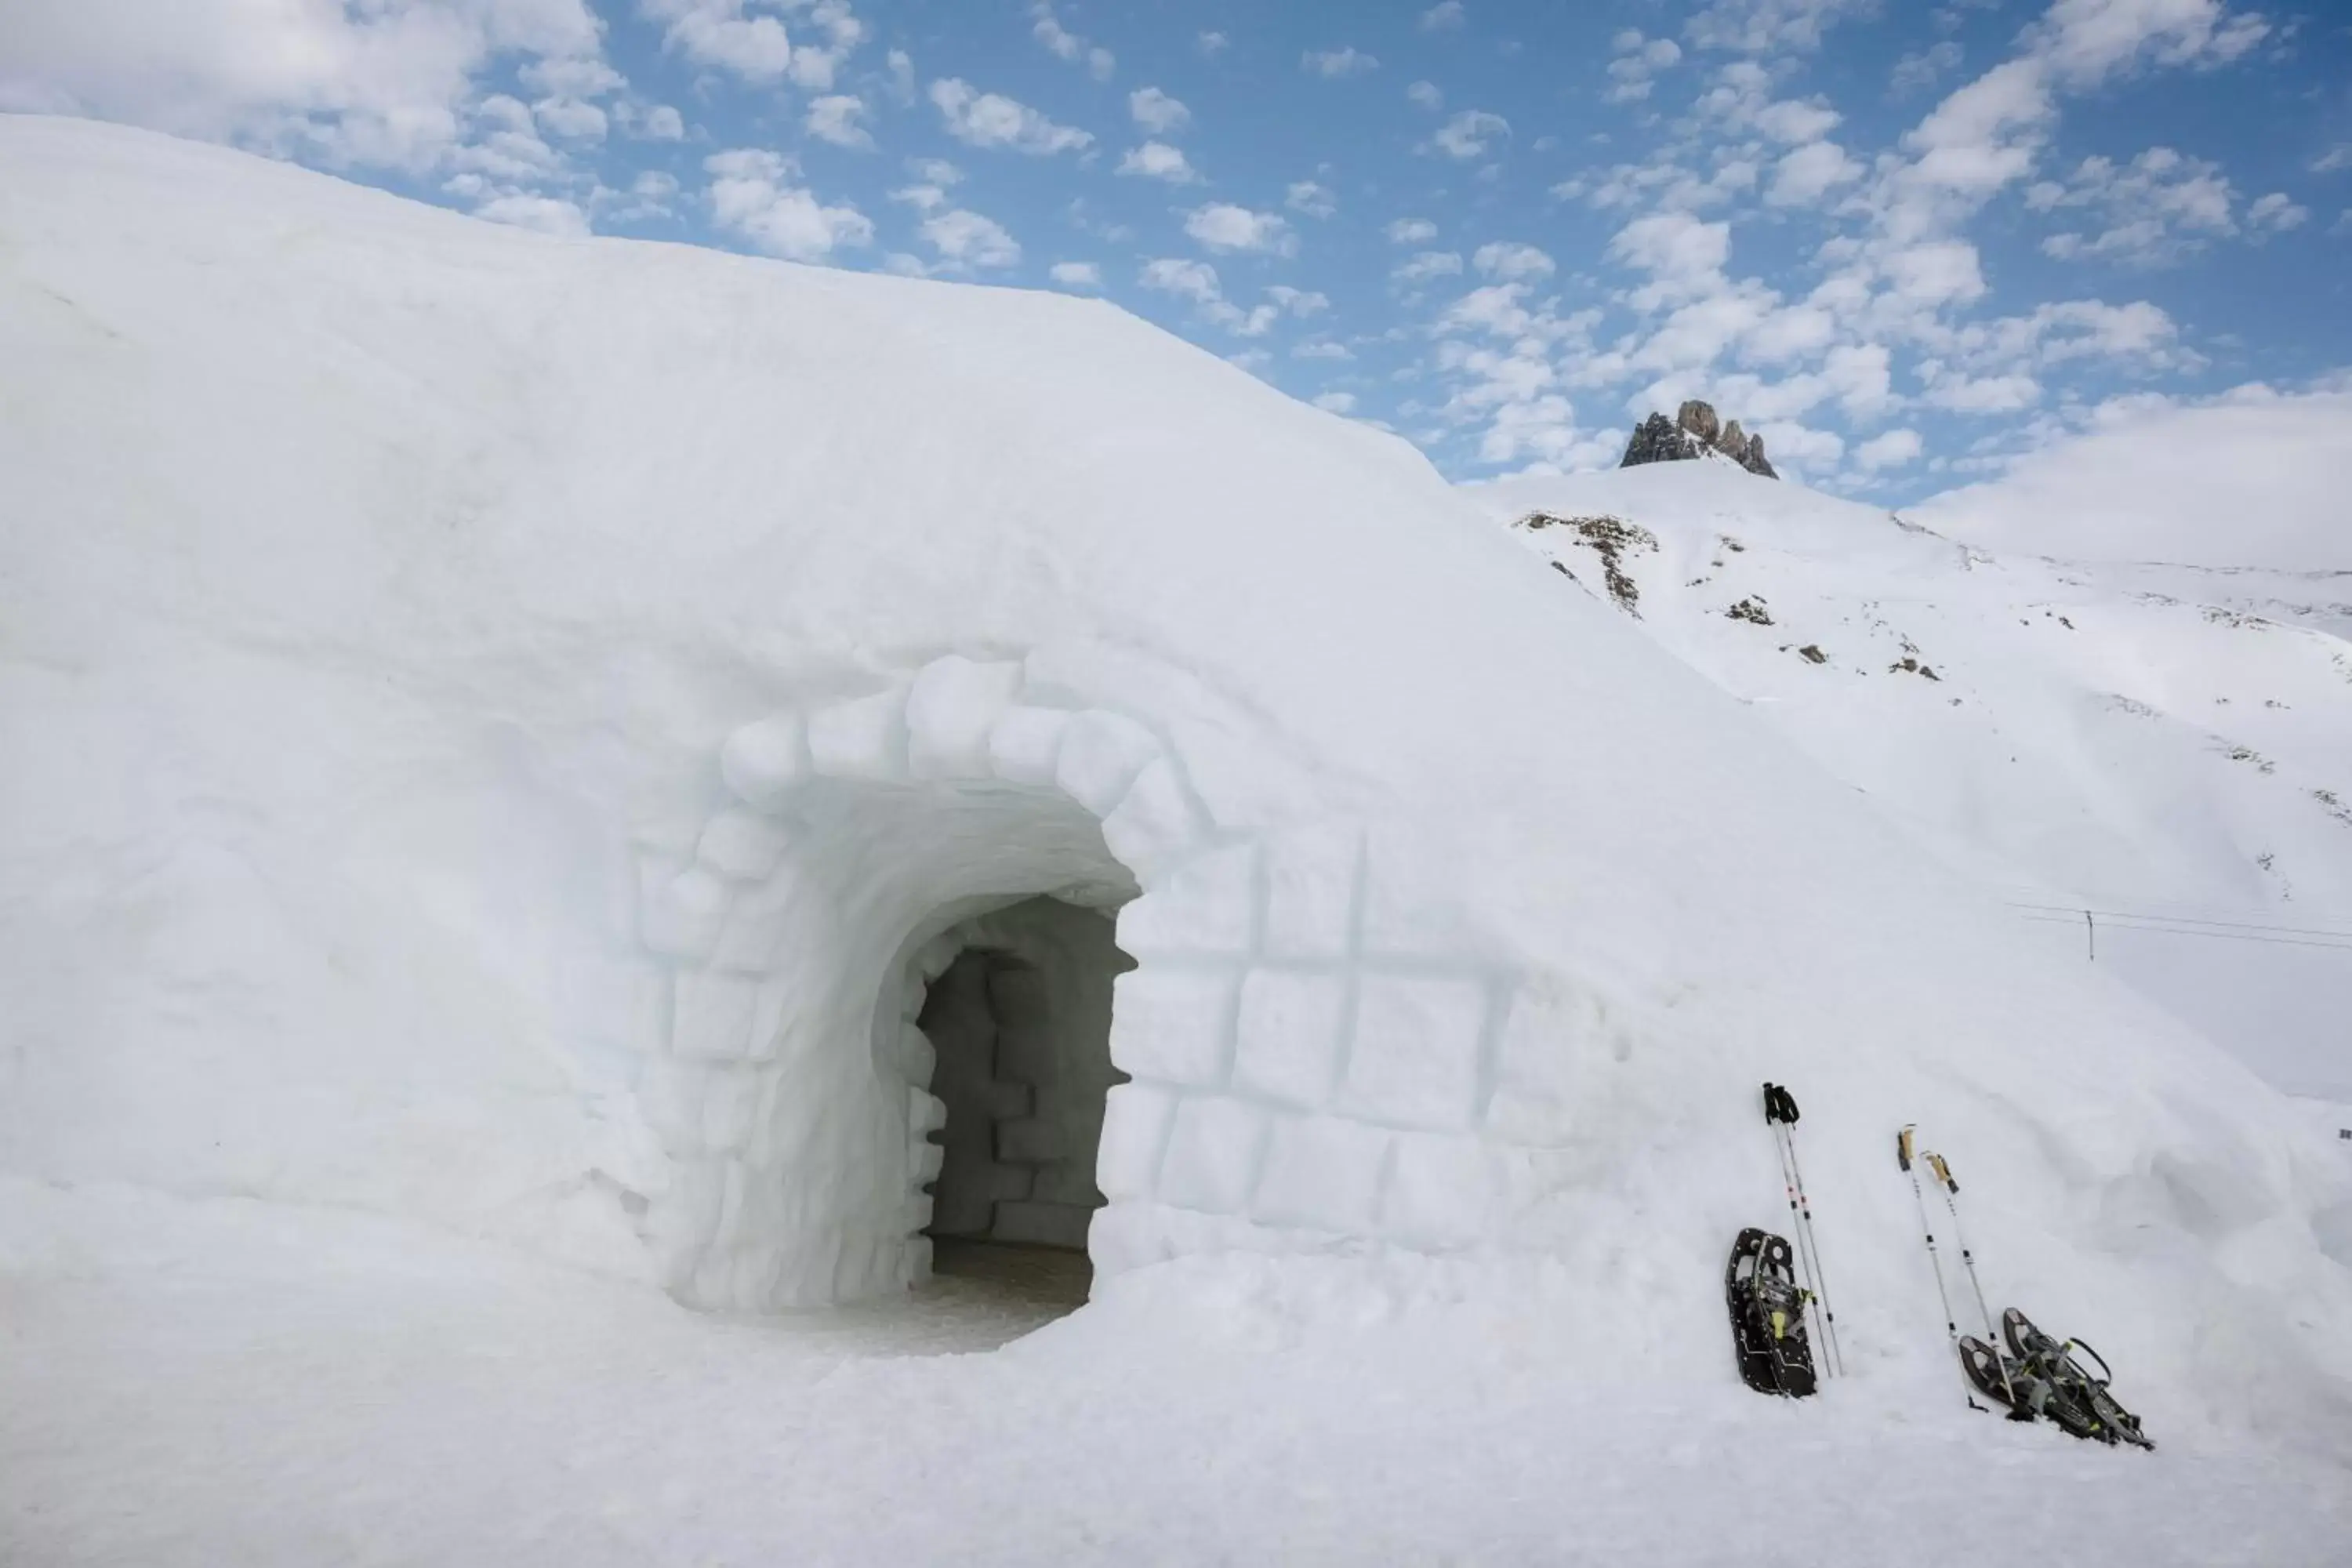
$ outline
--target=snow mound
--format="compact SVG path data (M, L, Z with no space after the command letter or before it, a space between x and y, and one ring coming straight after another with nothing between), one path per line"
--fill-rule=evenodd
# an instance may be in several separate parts
M1473 486L1465 492L1546 558L1622 605L1660 645L1756 711L1957 869L1979 880L2062 954L2095 954L2289 1092L2352 1098L2352 1068L2341 1050L2341 1018L2352 1004L2352 973L2331 930L2352 932L2352 645L2321 580L2149 566L2122 567L1994 555L1869 507L1700 465Z
M105 126L0 118L0 374L8 396L0 739L12 761L0 825L0 1170L379 1210L656 1279L689 1303L760 1309L887 1292L922 1274L937 1145L920 1000L982 917L1042 894L1110 911L1133 969L1116 981L1091 1255L1131 1301L1163 1261L1231 1253L1440 1259L1473 1291L1541 1266L1579 1290L1577 1325L1622 1324L1622 1376L1729 1378L1717 1271L1731 1235L1778 1206L1755 1091L1766 1076L1793 1086L1850 1360L1949 1374L1891 1131L1916 1119L1969 1181L1971 1230L2004 1298L2085 1330L2179 1421L2339 1421L2352 1348L2352 1278L2319 1240L2346 1199L2342 1173L2294 1142L2285 1104L2227 1057L2125 989L2046 953L1757 718L1517 546L1401 444L1295 402L1100 303L791 267L677 247L519 235L241 155Z

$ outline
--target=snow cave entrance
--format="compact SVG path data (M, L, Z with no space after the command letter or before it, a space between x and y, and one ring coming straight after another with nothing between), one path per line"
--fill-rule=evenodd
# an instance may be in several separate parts
M928 986L915 1024L933 1047L930 1091L944 1105L944 1125L929 1133L939 1172L929 1185L933 1273L1041 1305L1075 1309L1086 1301L1093 1273L1087 1251L1088 1225L1104 1202L1095 1178L1108 1090L1126 1079L1111 1064L1108 1043L1114 980L1135 963L1117 947L1109 912L1041 895L971 921L952 933L961 948Z

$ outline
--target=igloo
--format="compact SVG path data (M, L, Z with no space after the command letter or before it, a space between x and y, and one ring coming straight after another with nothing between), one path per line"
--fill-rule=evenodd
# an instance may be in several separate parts
M2102 1348L2182 1391L2260 1365L2273 1387L2341 1388L2352 1316L2345 1188L2273 1094L2165 1014L2019 937L1979 891L1486 519L1399 438L1315 410L1103 303L498 229L289 167L106 126L0 119L11 267L0 281L12 409L0 432L7 475L5 924L0 1169L389 1211L654 1281L693 1306L757 1311L887 1295L922 1277L951 1150L957 1232L1084 1243L1104 1282L1233 1254L1573 1278L1633 1368L1722 1367L1721 1248L1780 1204L1754 1092L1769 1077L1805 1097L1808 1171L1857 1361L1925 1360L1916 1222L1887 1141L1916 1120L1969 1172L1979 1228L2046 1317L2106 1324ZM1060 1054L1028 1078L941 1057L924 1014L940 1035L1040 1026ZM1047 1022L1023 1021L963 953L1028 963ZM985 1140L944 1138L948 1088ZM2241 1325L2225 1344L2158 1299Z

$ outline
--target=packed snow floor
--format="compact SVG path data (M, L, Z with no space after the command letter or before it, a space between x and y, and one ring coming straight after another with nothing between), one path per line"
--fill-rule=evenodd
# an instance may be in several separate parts
M894 1306L758 1320L695 1315L655 1294L390 1221L341 1213L0 1184L0 1558L10 1564L639 1563L1796 1563L2340 1564L2352 1532L2352 1478L2320 1458L2168 1441L2156 1456L2100 1448L1966 1412L1957 1392L1849 1384L1805 1405L1761 1400L1730 1380L1703 1388L1616 1390L1570 1375L1544 1341L1611 1336L1604 1321L1530 1322L1475 1342L1431 1321L1366 1321L1302 1336L1265 1297L1265 1274L1205 1258L1173 1266L1197 1276L1146 1293L1118 1282L1103 1301L1009 1344L1060 1310L1050 1300L957 1278Z

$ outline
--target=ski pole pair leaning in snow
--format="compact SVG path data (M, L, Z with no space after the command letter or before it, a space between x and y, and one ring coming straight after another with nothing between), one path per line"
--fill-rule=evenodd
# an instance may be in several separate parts
M1804 1316L1810 1306L1825 1347L1824 1369L1843 1374L1844 1368L1794 1144L1793 1127L1800 1115L1794 1098L1783 1086L1763 1084L1765 1118L1773 1131L1797 1245L1754 1226L1740 1232L1726 1270L1727 1300L1735 1335L1735 1349L1743 1379L1758 1391L1801 1398L1815 1391L1816 1376Z
M1959 1217L1957 1182L1944 1156L1917 1147L1916 1124L1907 1124L1897 1131L1898 1163L1911 1183L1948 1337L1966 1377L1969 1408L1983 1409L1975 1396L1979 1394L2006 1411L2011 1420L2029 1422L2045 1416L2074 1436L2154 1448L2137 1418L2111 1395L2112 1371L2090 1346L2076 1341L2059 1342L2041 1331L2017 1308L2005 1310L1997 1331ZM1924 1163L1944 1197L1951 1229L1985 1330L1984 1338L1961 1333L1957 1328L1933 1226L1918 1180L1918 1164ZM2094 1377L2074 1356L2077 1349L2099 1363L2101 1375Z

